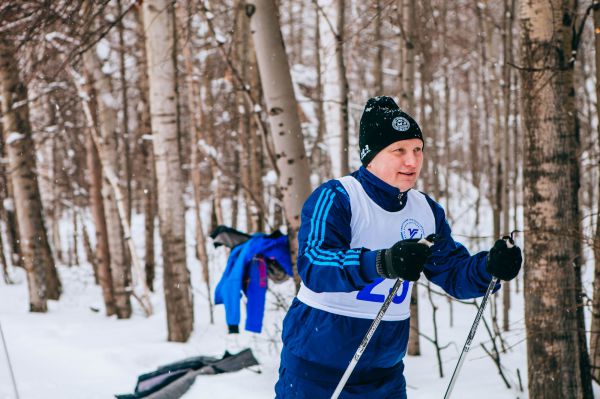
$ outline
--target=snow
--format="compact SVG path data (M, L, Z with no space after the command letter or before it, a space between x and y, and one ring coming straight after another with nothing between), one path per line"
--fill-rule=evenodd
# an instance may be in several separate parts
M275 171L271 170L269 170L265 176L263 178L263 184L268 185L266 186L278 184L277 183L277 175Z
M119 104L118 103L118 102L112 94L113 93L106 92L100 94L100 98L102 102L106 107L114 109L118 109Z
M14 212L15 210L14 204L11 198L5 198L3 201L3 205L4 209L10 212Z
M132 301L134 312L130 320L121 320L105 316L100 288L94 284L92 268L87 262L77 267L58 266L65 293L59 301L49 301L49 311L45 314L28 313L27 280L22 268L10 270L16 285L10 285L0 282L0 323L6 339L20 396L24 399L49 398L108 398L115 394L133 392L138 374L156 370L158 366L187 357L202 355L222 356L225 350L236 351L249 347L262 365L230 374L198 377L194 386L184 397L189 398L205 397L230 398L244 394L249 398L261 398L273 396L273 387L276 381L280 346L279 334L284 312L274 310L275 297L268 292L267 312L261 335L244 331L237 337L227 336L223 305L215 307L215 325L209 324L207 297L199 265L195 259L193 241L194 221L193 210L187 213L188 265L192 275L195 306L195 328L190 340L185 344L167 342L166 316L161 285L162 269L157 269L157 292L151 296L155 314L146 319L136 302ZM223 248L215 249L211 248L209 253L212 287L216 286L225 265L227 253ZM0 399L8 399L14 396L5 355L0 346ZM293 284L291 279L280 285L271 284L270 289L282 295L290 303ZM61 230L64 248L73 233L69 216L62 219ZM143 218L136 214L133 219L133 237L143 237ZM143 255L143 243L136 242L139 255ZM80 258L85 258L80 240ZM156 250L160 253L160 243L157 236ZM242 328L245 319L242 305ZM93 237L93 227L90 223L89 230Z
M10 132L6 140L6 144L9 145L13 144L14 143L25 138L26 137L24 134L17 132Z
M227 39L224 35L219 32L216 32L215 35L215 39L219 44L223 44L227 43Z
M205 140L201 139L196 143L201 150L205 154L210 157L214 158L218 158L218 150L214 147L208 144Z
M110 53L110 44L108 40L106 39L102 39L97 43L96 48L96 53L101 60L103 60L108 58Z
M55 40L59 40L70 43L70 44L79 45L80 41L76 39L61 32L56 31L45 34L45 39L50 42L54 41Z

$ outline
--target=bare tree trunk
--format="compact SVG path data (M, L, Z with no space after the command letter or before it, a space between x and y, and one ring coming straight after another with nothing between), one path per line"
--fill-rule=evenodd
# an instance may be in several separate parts
M405 63L399 67L403 70L402 76L403 76L400 107L407 110L408 114L416 112L416 107L414 94L415 92L415 42L416 6L414 2L406 0L403 4L402 16L403 16L405 31ZM414 285L411 293L410 312L410 323L408 353L410 355L416 356L420 355L419 321L418 304L418 286Z
M239 205L240 189L240 182L239 176L235 175L230 177L230 184L232 183L233 186L231 192L231 227L237 230L238 226ZM227 158L228 163L232 164L234 170L239 170L239 154L227 148L226 154L232 158Z
M6 227L10 258L13 267L23 267L22 257L20 247L20 241L18 233L17 219L14 208L14 198L11 179L8 179L8 174L5 170L3 173L0 173L0 190L2 191L3 203L0 209L3 213L1 215ZM8 158L5 150L3 150L2 156ZM2 132L0 130L0 136L2 136ZM4 140L0 137L0 141Z
M381 0L375 0L375 7L376 15L374 25L375 33L374 31L375 53L375 57L373 67L374 85L375 95L384 95L383 82L383 42L381 32L382 19L381 12Z
M264 197L264 190L262 178L263 163L263 144L262 135L259 130L259 126L251 119L252 107L248 96L244 96L244 117L248 122L248 127L249 151L248 155L249 171L249 179L250 185L244 189L245 194L249 188L250 190L245 200L249 202L248 212L250 212L250 222L256 232L265 230ZM247 64L248 70L246 80L250 82L251 91L254 95L254 98L261 98L260 79L255 52L252 41L250 38L251 34L247 18L241 13L242 20L245 20L242 26L243 27L242 46L247 50L244 50L244 63ZM301 37L303 29L299 29L298 36Z
M310 162L313 167L317 166L320 172L319 175L322 176L327 173L323 170L324 163L323 158L328 157L328 153L320 148L324 137L325 129L325 123L323 99L323 93L322 70L320 44L321 46L320 29L321 21L322 17L320 16L318 4L315 3L315 31L314 46L315 60L316 76L315 99L315 103L317 122L317 129L315 141L310 154Z
M451 188L450 183L451 156L450 139L450 122L451 118L450 113L450 105L451 105L449 77L450 73L448 60L450 59L449 52L449 46L446 33L444 33L449 31L448 26L448 8L451 3L446 2L442 5L443 15L442 13L443 23L443 59L447 61L444 62L444 91L443 102L444 115L442 124L444 147L443 158L445 166L444 171L444 191L446 218L449 220L451 219L450 199Z
M341 104L340 111L340 119L341 123L340 127L341 139L340 143L341 147L340 158L340 169L341 177L350 174L349 165L349 131L348 96L349 86L344 58L345 56L344 50L345 10L345 0L337 0L337 19L336 58L336 66L340 80L340 95L339 100Z
M450 79L449 63L444 61L444 114L443 125L444 147L444 192L446 219L451 220L450 196L454 189L451 184L451 174L450 176L451 166L450 123L451 118L450 114L451 94L449 81ZM443 33L448 32L448 9L450 3L445 2L443 6ZM453 302L452 298L448 296L447 301L449 309L449 326L452 327L454 323ZM443 54L444 60L449 60L449 46L447 42L447 35L443 34ZM457 107L456 102L453 102L454 106ZM464 164L459 161L459 164Z
M212 296L210 281L208 258L206 247L206 242L200 206L201 202L201 196L200 189L202 185L200 166L200 162L198 154L198 143L200 127L202 123L201 119L202 113L199 102L200 96L199 88L197 83L193 78L194 71L191 47L191 28L188 24L194 13L192 9L192 1L188 0L187 5L187 13L184 14L182 6L178 11L181 11L180 20L185 29L187 39L183 47L184 60L186 71L186 77L188 88L188 101L190 108L191 119L190 123L189 138L191 149L191 170L192 184L194 193L195 211L196 237L196 255L201 264L203 279L206 286L209 309L210 324L214 324Z
M177 102L176 89L177 85L176 74L174 14L173 3L167 0L150 0L143 3L144 24L147 37L146 43L148 62L148 75L149 79L151 119L158 188L159 223L163 249L164 285L168 327L168 341L186 342L193 329L193 306L189 272L186 265L185 226L185 210L183 200L184 187L178 143Z
M60 229L61 204L58 184L53 184L48 188L51 193L51 203L50 210L51 208L50 224L51 238L55 252L55 256L57 261L62 264L66 263L64 254L62 248ZM57 155L56 147L57 145L57 138L52 138L51 148L49 156L51 159L51 167L48 169L51 174L51 182L57 182L60 174L58 162L56 161ZM42 192L46 191L42 187Z
M279 172L279 187L283 195L283 201L286 214L295 281L298 289L300 281L295 264L298 249L297 234L300 224L300 215L303 204L311 190L309 179L309 169L307 159L305 154L304 145L290 73L280 28L277 19L275 6L272 0L256 0L248 3L247 14L250 18L250 24L255 46L260 74L266 101Z
M513 105L514 125L512 129L513 135L513 147L511 152L512 154L514 166L513 189L513 197L512 201L513 213L513 224L515 229L520 227L518 223L519 209L519 204L523 204L523 189L520 180L522 176L522 169L523 162L520 149L524 147L524 135L518 132L522 132L521 127L520 107L518 101L512 101ZM518 295L520 291L520 281L523 276L518 276L515 280L515 291ZM516 87L520 87L519 74L515 74L514 77Z
M405 39L404 48L405 62L399 66L403 70L402 77L403 77L401 93L400 108L407 110L410 115L416 113L415 92L415 32L417 20L416 6L415 2L408 0L404 0L402 12Z
M86 256L87 262L92 266L94 273L95 280L95 284L99 285L98 269L98 265L94 249L93 249L89 234L86 227L82 219L81 227L82 225L82 243Z
M90 80L90 86L94 87L97 98L98 116L98 124L100 132L98 153L102 163L104 180L102 186L102 194L104 206L110 256L110 267L113 285L113 293L115 298L116 312L118 318L130 318L132 310L130 298L131 292L131 266L127 257L123 231L117 203L116 193L108 181L108 177L111 172L105 169L106 165L114 170L119 165L117 152L116 133L117 112L113 107L109 78L102 72L100 62L93 49L86 52L83 57L86 70ZM120 181L115 183L120 186Z
M343 172L345 170L343 156L347 150L344 146L344 135L348 134L343 128L342 92L343 88L343 79L340 75L340 58L343 62L343 54L338 59L338 50L343 48L336 26L339 21L338 15L340 7L340 0L319 1L322 11L320 23L321 30L319 34L321 41L319 49L322 69L323 91L326 95L324 99L325 119L325 139L331 155L331 167L333 176L338 177L347 174Z
M210 174L215 186L213 197L213 210L217 225L224 225L223 213L221 203L221 195L222 191L221 182L221 173L216 166L213 157L209 157ZM213 133L214 119L211 112L206 112L205 114L206 118L203 131L202 132L206 142L210 148L215 148L215 139ZM209 73L205 73L203 81L206 109L212 110L214 106L214 100L210 77ZM217 226L212 226L211 229L215 227Z
M72 249L73 257L72 255L73 260L73 264L79 266L80 262L78 248L79 225L77 220L76 213L77 206L75 201L73 201L74 205L72 212L73 234L73 239L72 243L73 247Z
M126 208L127 212L127 218L131 223L132 197L132 172L130 146L129 116L128 103L127 84L125 60L125 52L124 31L123 22L122 20L117 24L119 40L119 63L121 83L121 94L122 102L123 122L122 141L124 145L123 162L126 185L127 204ZM123 14L121 0L117 0L117 10L119 16Z
M143 144L143 157L147 175L144 181L144 216L145 244L144 267L146 283L149 289L154 293L155 265L155 242L154 238L155 224L155 218L157 211L156 188L156 175L152 144L150 141Z
M6 171L3 162L0 162L0 180L4 186L0 185L0 221L3 221L8 230L8 225L6 215L6 211L4 207L4 202L7 198L6 181ZM2 231L0 228L0 262L2 266L4 283L11 284L13 283L10 277L8 269L8 262L5 255L4 248L4 244L2 235ZM4 153L3 126L1 122L1 105L0 108L0 159L5 157Z
M3 241L1 231L0 233L0 264L2 265L3 279L6 285L7 284L12 284L12 279L11 281L9 273L8 268L8 264L4 254L3 245Z
M21 249L29 287L30 312L47 312L47 299L56 299L60 297L61 286L47 240L46 230L44 225L42 205L38 186L36 170L35 150L29 118L27 88L19 79L17 62L12 44L6 36L0 34L0 85L4 140L8 157L11 180L13 185L15 206L17 212Z
M97 278L101 287L106 310L106 315L110 316L116 313L116 308L110 264L110 257L107 224L102 197L102 169L98 153L91 134L88 134L87 141L87 161L89 180L89 190L90 204L95 226L96 240ZM92 115L95 115L96 104L95 93L94 89L90 87Z
M139 149L142 156L143 168L145 175L143 179L144 195L145 252L144 259L144 266L146 286L154 293L155 263L155 250L154 246L155 216L157 212L156 189L156 175L154 157L151 138L152 132L150 119L149 94L148 72L143 18L141 6L135 8L135 12L137 32L137 41L136 46L139 59L138 82L138 89L140 94L138 120L138 137Z
M522 4L520 17L522 32L522 94L524 130L526 139L524 181L526 214L525 229L528 233L525 251L525 319L527 332L529 395L535 398L586 398L592 387L584 385L579 352L588 350L580 347L576 307L577 283L573 264L580 255L579 213L578 204L579 173L577 156L579 147L574 98L573 65L570 61L576 12L575 2L571 0L555 1L529 0Z
M510 219L510 208L509 201L511 184L509 183L510 157L511 130L509 125L510 121L511 99L511 66L508 64L511 62L515 0L504 0L503 37L503 83L502 87L504 112L502 152L503 162L503 174L502 178L503 184L502 191L503 227L503 234L508 234L511 230L509 223ZM509 316L511 303L510 299L510 282L503 283L503 330L508 332L510 323Z
M597 204L596 209L598 213L596 217L595 237L593 243L593 248L595 263L593 289L593 303L591 333L590 343L591 349L591 354L592 376L598 382L600 382L600 191L597 197ZM596 116L600 115L600 33L600 1L596 0L594 4L593 18L594 16L595 39L594 43L595 49L596 111ZM600 146L600 122L598 125L598 142ZM600 177L598 185L600 187Z
M252 187L251 178L250 160L251 154L254 150L251 146L250 129L250 108L247 103L245 94L240 86L249 84L248 56L249 38L249 22L244 12L244 2L241 0L237 0L235 6L235 22L236 29L234 33L235 49L235 63L242 82L236 82L237 87L236 92L236 102L238 113L238 135L240 143L239 160L239 166L236 170L240 171L240 176L241 183L244 187L248 188ZM243 190L243 195L245 207L246 231L253 232L257 231L253 221L251 208L253 204L251 197L252 193L247 190ZM293 28L290 22L290 32L293 32ZM290 0L289 6L291 9L292 3ZM292 17L291 11L288 17Z

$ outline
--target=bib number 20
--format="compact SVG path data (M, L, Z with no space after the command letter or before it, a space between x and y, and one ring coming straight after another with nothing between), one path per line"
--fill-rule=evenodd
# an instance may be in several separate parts
M379 278L372 283L365 287L360 291L358 293L356 299L371 302L377 302L382 303L385 301L386 295L380 294L376 294L372 292L377 285L381 284L384 280L383 278ZM410 282L408 281L403 281L400 294L396 294L393 299L393 304L398 304L402 303L405 299L407 295ZM390 288L391 293L392 288Z

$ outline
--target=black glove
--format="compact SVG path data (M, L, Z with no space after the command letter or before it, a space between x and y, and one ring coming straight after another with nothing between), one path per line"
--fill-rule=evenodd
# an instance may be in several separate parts
M522 262L522 256L520 248L516 246L509 248L504 238L496 241L493 247L490 251L487 258L486 269L490 274L502 280L507 281L514 279L518 274L520 270ZM512 240L509 241L513 244Z
M376 268L379 275L385 278L399 278L411 281L417 281L419 278L427 259L431 254L431 250L427 244L418 243L419 239L406 239L398 242L388 249L378 251L376 261Z

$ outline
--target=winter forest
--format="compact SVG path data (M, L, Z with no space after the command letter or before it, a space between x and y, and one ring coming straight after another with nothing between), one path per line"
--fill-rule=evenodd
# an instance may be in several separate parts
M0 0L0 399L71 398L274 398L282 348L283 321L301 284L297 266L302 207L313 190L323 183L349 174L360 168L359 125L367 99L386 94L417 121L423 133L423 165L416 187L442 205L453 237L473 254L490 249L498 238L512 234L525 260L518 276L491 294L453 390L453 398L600 398L600 0L363 0ZM410 337L403 363L408 398L443 398L483 299L456 299L422 275L410 293ZM259 233L274 240L285 237L288 269L280 258L249 254L253 269L239 276L239 288L223 299L219 287L228 275L231 256ZM164 365L171 379L146 394L138 392L138 377L165 378ZM260 294L249 291L253 272L259 277Z

